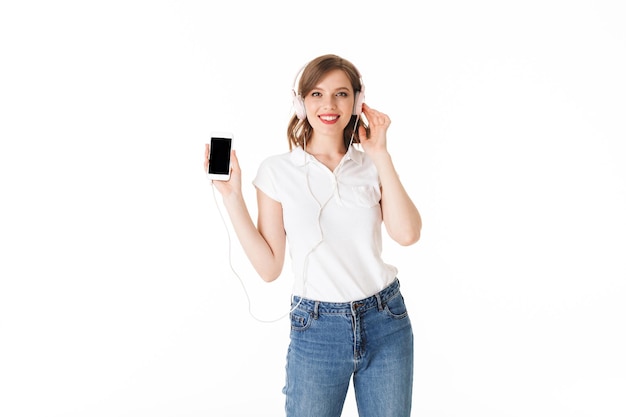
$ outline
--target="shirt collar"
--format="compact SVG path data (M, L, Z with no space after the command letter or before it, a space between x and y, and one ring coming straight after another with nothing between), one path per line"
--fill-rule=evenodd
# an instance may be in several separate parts
M299 146L291 150L290 159L294 165L299 166L304 166L307 159L314 157L306 152ZM347 160L351 160L359 165L363 164L364 152L357 149L352 144L348 149L346 157Z

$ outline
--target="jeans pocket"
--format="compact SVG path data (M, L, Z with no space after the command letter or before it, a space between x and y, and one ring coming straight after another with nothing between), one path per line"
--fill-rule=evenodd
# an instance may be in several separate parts
M310 325L311 317L310 313L302 310L295 309L290 315L291 329L295 331L303 331L307 329Z
M402 319L408 316L408 312L405 304L403 296L398 292L397 294L385 302L384 310L386 314L392 318L397 319Z

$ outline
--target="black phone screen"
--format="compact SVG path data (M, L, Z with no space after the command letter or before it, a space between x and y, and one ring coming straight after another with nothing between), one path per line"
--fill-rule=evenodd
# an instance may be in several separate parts
M208 173L213 174L229 174L229 167L231 147L232 140L229 138L222 138L212 137L211 140Z

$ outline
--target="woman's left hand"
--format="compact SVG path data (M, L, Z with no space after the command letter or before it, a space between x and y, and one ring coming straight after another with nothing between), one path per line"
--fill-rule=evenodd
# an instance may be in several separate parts
M391 123L390 119L387 115L372 108L364 103L362 107L363 112L368 122L369 134L368 136L365 127L361 126L359 128L359 136L361 145L367 154L371 155L387 151L386 142L386 133Z

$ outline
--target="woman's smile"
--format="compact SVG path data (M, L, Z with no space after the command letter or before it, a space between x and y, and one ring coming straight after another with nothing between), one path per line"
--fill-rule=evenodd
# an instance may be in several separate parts
M339 119L339 115L335 114L322 114L318 116L322 123L330 125L335 124Z

